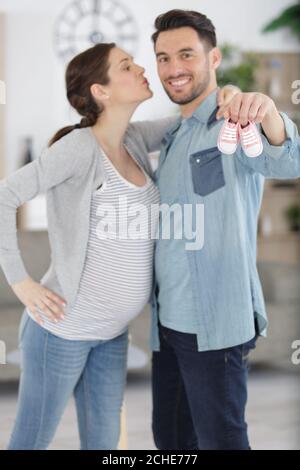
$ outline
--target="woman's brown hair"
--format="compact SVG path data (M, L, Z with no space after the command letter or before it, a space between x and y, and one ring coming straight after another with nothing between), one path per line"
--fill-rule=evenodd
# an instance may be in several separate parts
M112 48L115 47L115 43L99 43L74 57L69 63L67 67L65 77L67 96L69 102L74 109L83 117L79 124L69 126L59 129L49 142L49 147L55 142L75 129L93 126L96 122L102 110L95 101L90 90L91 85L95 83L105 85L109 83L108 71L109 67L109 55Z

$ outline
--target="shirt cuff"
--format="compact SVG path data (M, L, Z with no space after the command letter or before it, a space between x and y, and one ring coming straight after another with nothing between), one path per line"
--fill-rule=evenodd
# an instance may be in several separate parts
M262 139L264 152L269 156L273 158L278 159L287 152L290 152L292 146L297 136L296 126L288 117L284 112L279 112L282 118L285 126L286 135L287 137L283 144L279 146L271 145L265 135L261 126L261 137Z

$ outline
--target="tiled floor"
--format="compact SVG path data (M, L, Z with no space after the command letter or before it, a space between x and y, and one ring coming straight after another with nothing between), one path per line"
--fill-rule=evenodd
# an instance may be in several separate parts
M284 370L267 368L256 368L250 372L248 411L249 434L252 448L257 449L300 449L300 374ZM151 395L149 373L135 373L131 372L128 377L128 384L126 392L126 409L128 436L128 449L155 449L151 434ZM7 443L15 414L17 393L17 388L15 384L0 385L0 449L4 449ZM79 449L79 444L76 426L74 424L76 419L73 403L70 400L50 449Z

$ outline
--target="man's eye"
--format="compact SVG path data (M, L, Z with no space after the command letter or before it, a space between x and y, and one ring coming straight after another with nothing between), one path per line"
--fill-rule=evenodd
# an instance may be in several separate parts
M165 57L163 57L159 59L159 62L162 63L167 61L167 58Z
M186 53L182 55L183 58L187 58L191 57L191 54L187 53Z

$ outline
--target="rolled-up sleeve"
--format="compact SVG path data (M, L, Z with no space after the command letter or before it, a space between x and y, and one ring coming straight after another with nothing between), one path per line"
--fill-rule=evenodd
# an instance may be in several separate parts
M250 158L245 155L241 148L237 150L236 155L239 161L252 173L259 173L267 178L282 179L295 179L300 177L300 141L297 127L288 117L285 113L280 113L285 125L286 139L282 145L278 146L271 145L265 136L261 131L261 136L263 144L263 153L258 157L254 158Z
M279 146L271 145L266 137L262 133L262 137L264 152L271 157L277 159L279 158L287 152L289 152L295 148L297 144L297 138L299 143L299 137L297 128L295 124L289 119L285 113L280 113L281 116L284 122L286 134L286 139L284 143Z

